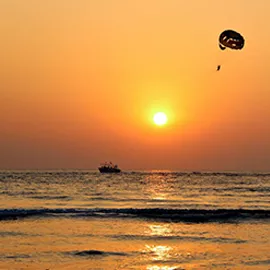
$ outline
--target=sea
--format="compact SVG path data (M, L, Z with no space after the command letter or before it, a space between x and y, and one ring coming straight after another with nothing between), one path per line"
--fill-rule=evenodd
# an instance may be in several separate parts
M150 270L197 269L270 269L270 173L234 172L188 172L166 171L129 171L116 174L104 174L91 170L25 170L21 171L3 170L0 173L0 269L40 269L44 270L61 269L142 269Z

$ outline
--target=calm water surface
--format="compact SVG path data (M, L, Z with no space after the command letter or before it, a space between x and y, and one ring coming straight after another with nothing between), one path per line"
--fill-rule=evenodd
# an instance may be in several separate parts
M113 175L106 175L91 171L0 171L0 269L146 269L150 270L167 269L270 269L270 174L238 173L217 173L143 172L129 172Z

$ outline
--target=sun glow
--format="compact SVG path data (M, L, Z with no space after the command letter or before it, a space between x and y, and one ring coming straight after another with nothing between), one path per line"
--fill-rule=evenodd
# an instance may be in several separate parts
M161 126L167 123L167 117L165 113L163 112L159 112L155 114L153 118L154 123L157 125Z

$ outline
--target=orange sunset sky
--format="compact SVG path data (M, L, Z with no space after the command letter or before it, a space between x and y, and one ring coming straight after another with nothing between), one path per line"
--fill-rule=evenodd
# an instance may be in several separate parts
M0 169L54 169L63 168L96 169L100 162L107 161L115 162L123 169L219 170L270 170L270 0L264 0L88 0L25 0L0 0L0 60ZM218 46L218 35L225 29L234 29L245 37L245 47L239 51L228 49L222 52ZM161 127L155 125L152 119L154 114L159 111L167 113L168 123ZM216 72L217 64L221 64L221 70Z

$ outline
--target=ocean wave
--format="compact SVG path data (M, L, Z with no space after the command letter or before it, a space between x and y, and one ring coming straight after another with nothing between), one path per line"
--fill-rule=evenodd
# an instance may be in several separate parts
M35 209L16 209L0 209L0 220L8 220L25 218L38 217L42 218L55 217L78 218L89 218L93 217L106 218L126 218L149 219L166 221L199 223L212 222L235 222L255 220L270 220L270 210L256 209L253 210L249 209L217 209L213 210L209 209L175 209L153 208L144 208L140 209L136 208L119 208L115 209L111 208L96 208L92 209L72 208L65 208L51 209L47 208Z
M41 195L39 196L31 196L31 198L41 200L70 200L73 199L69 196L59 196L45 195Z
M1 231L0 233L0 237L18 237L16 236L20 237L24 236L24 237L29 235L26 233L19 232L7 231Z
M265 259L267 260L259 260L255 261L257 260L252 261L244 262L245 265L253 266L262 265L270 265L270 259Z
M112 252L96 250L84 250L82 251L75 251L69 252L67 253L72 255L86 257L93 256L125 256L128 254L121 252Z
M130 235L116 235L106 236L113 239L128 240L126 241L135 240L141 240L145 241L152 240L166 240L181 241L204 242L223 243L227 243L240 244L248 242L245 240L233 238L215 237L208 237L196 236L166 235L132 235L128 234Z

